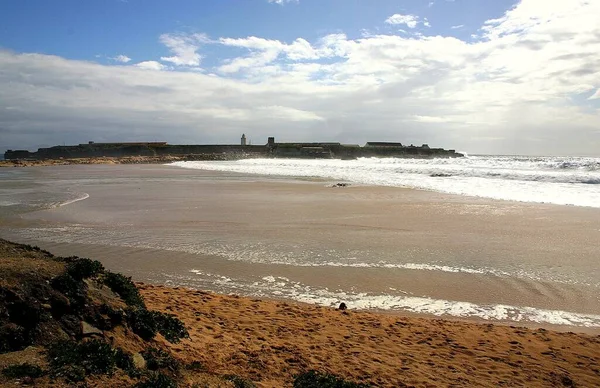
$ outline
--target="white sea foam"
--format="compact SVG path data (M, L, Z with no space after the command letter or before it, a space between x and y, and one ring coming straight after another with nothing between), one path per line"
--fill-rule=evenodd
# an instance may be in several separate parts
M58 203L58 207L61 207L69 205L74 203L80 201L87 199L90 197L89 194L85 193L79 193L81 194L77 194L77 197L63 202L59 204Z
M194 274L211 277L218 291L236 291L250 296L269 297L275 296L287 298L302 302L330 306L335 306L343 301L352 308L397 311L402 311L442 316L479 318L487 320L505 321L590 327L600 327L600 315L586 314L557 310L542 309L525 306L514 306L502 304L493 304L485 305L462 301L457 301L393 294L378 294L356 293L339 290L335 291L314 288L291 280L285 277L265 276L252 283L245 282L239 279L235 279L204 273L198 270L190 270ZM228 287L235 284L233 289L219 287ZM194 285L192 280L188 285Z
M505 265L502 269L484 266L464 265L451 265L433 262L393 262L381 260L374 261L367 250L361 253L366 257L356 257L344 258L344 253L333 250L323 250L318 258L315 252L307 251L295 252L287 251L281 246L273 250L273 243L238 244L213 240L206 242L191 241L184 238L174 243L171 236L163 240L154 236L150 239L144 236L143 232L129 231L125 233L117 229L106 229L98 230L80 225L72 225L61 227L41 227L20 229L18 233L20 237L32 240L60 243L76 243L148 249L155 249L221 257L230 261L239 261L249 263L299 267L332 267L366 269L379 269L423 271L478 275L539 281L549 281L557 283L600 287L600 283L596 279L583 277L579 274L574 277L552 271L541 271L535 268L517 267Z
M364 158L356 160L256 159L250 159L234 161L200 162L176 162L171 165L187 168L266 175L297 177L317 177L369 185L391 186L415 188L455 194L516 201L595 207L600 207L600 158L583 158L488 156L474 156L465 158L441 159Z

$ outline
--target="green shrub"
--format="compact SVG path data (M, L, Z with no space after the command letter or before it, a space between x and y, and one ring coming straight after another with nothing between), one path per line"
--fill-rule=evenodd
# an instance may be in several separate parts
M55 377L63 377L70 381L82 381L85 377L85 370L82 366L78 365L79 361L79 357L78 346L76 342L69 340L55 342L49 346L47 352L47 357L50 367L51 375Z
M67 273L64 273L52 279L51 284L52 287L66 296L74 308L78 309L82 307L86 304L87 292L87 286L83 281L77 280Z
M132 355L124 351L120 348L116 349L115 357L116 367L124 371L132 378L139 378L142 372L136 368L134 364Z
M346 381L336 376L326 373L321 373L317 371L311 370L298 375L293 382L293 388L367 388L367 385Z
M128 310L127 317L129 325L135 334L139 335L143 340L149 340L153 338L157 333L158 329L154 314L144 308L134 308Z
M159 332L171 343L175 343L179 342L181 338L189 338L189 333L181 321L173 315L163 313L155 311L150 311L143 308L132 308L127 310L127 318L129 325L133 331L143 339L150 340Z
M89 278L94 277L104 272L104 268L102 264L98 261L85 258L78 258L67 265L67 273L72 276L76 280L81 280Z
M44 374L43 370L39 366L27 363L21 363L23 364L13 365L3 369L2 372L3 375L9 378L15 378L30 377L35 378L40 377Z
M127 277L121 274L109 272L106 272L104 279L104 283L114 292L120 296L128 306L146 308L142 297L134 283L132 282L131 277Z
M248 380L236 375L224 375L223 378L224 379L233 383L235 388L256 388L256 386L252 381Z
M135 385L135 388L176 388L179 386L175 380L168 376L159 372L151 372L146 380L142 381Z
M49 251L45 250L42 249L37 246L33 246L28 244L21 244L21 246L25 251L34 252L38 252L43 253L50 256L53 256Z
M189 338L189 334L183 323L177 318L171 314L166 314L161 312L153 311L152 313L154 316L155 321L158 332L164 336L169 342L174 343L178 343L183 338Z
M147 369L155 371L159 369L167 369L173 372L179 370L179 362L172 357L172 355L168 352L158 348L150 347L140 354L146 359L146 365Z
M193 361L186 365L185 364L185 368L186 370L195 371L206 371L206 367L199 361Z
M132 356L120 348L117 348L115 354L115 360L116 366L120 369L127 371L134 369L135 369Z
M100 313L108 316L111 322L113 327L123 323L125 316L126 318L126 313L121 309L116 309L111 306L107 304L102 304L100 307Z
M99 340L91 340L79 344L78 349L80 357L80 363L85 369L88 374L113 374L116 364L116 351L108 344Z
M47 356L50 366L52 375L56 377L64 377L71 381L81 381L86 375L99 374L112 374L116 364L116 351L108 344L99 340L95 340L84 342L80 344L70 340L56 342L48 347Z

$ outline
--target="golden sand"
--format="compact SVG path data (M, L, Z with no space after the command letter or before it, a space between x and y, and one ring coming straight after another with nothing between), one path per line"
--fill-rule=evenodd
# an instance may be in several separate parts
M411 318L348 310L344 311L316 306L221 295L199 291L146 284L138 284L149 307L174 314L184 322L190 331L191 339L170 347L176 356L187 362L199 361L213 372L239 375L252 380L262 387L290 387L294 375L308 369L325 371L356 381L385 387L492 386L525 386L529 387L572 386L592 387L600 386L600 336L471 323L422 318Z

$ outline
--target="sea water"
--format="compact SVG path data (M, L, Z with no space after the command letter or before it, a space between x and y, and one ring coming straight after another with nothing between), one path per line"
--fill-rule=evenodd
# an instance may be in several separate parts
M176 166L187 168L255 174L295 177L318 177L360 184L403 187L436 191L446 193L514 201L595 207L600 207L600 158L584 157L538 157L516 156L487 156L481 155L462 158L424 159L392 158L361 158L356 160L292 159L248 159L233 161L211 162L193 161L172 163Z
M567 236L583 233L576 246L558 234L558 241L536 241L537 233L523 240L525 245L495 251L495 240L515 245L517 239L485 232L478 237L485 241L468 241L469 235L453 234L465 241L427 239L431 232L426 229L424 238L393 229L377 228L377 220L366 215L357 222L375 227L355 228L318 226L312 222L323 221L317 209L309 210L313 191L330 205L333 194L352 194L353 189L323 189L324 185L342 181L358 185L396 186L499 199L576 205L569 214L596 214L598 202L598 158L542 158L477 156L459 159L362 159L350 161L330 160L259 159L224 162L185 162L167 166L67 166L0 170L0 237L37 245L61 255L86 256L103 261L106 266L145 281L260 297L289 299L332 306L344 300L350 307L526 323L567 325L600 328L600 274L595 260L599 222L586 220L595 230L584 229L576 218ZM520 219L521 206L483 202L438 203L433 199L425 204L437 217L459 208L485 218L498 211L497 222L506 217ZM324 178L306 183L321 189L305 190L287 186L285 194L261 187L290 181L297 177ZM299 206L300 212L290 213L290 226L267 214L271 208L286 211L287 206ZM305 202L307 211L316 211L313 221L304 221ZM524 206L537 215L546 215L535 206ZM346 216L343 211L335 211L336 222ZM402 245L394 239L406 235ZM574 252L564 253L572 245ZM543 226L544 220L533 222Z

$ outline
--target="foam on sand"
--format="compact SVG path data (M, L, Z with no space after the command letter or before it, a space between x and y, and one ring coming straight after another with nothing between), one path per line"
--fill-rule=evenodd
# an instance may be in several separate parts
M336 306L342 301L356 309L396 311L425 314L443 317L476 318L487 320L588 327L600 327L600 315L586 314L557 310L543 309L525 306L514 306L502 304L494 304L484 305L463 301L456 301L413 296L405 294L400 291L395 294L379 294L357 293L339 290L318 289L291 280L285 277L279 277L268 275L252 283L248 283L241 280L206 273L200 270L194 269L190 273L204 277L210 277L213 284L224 287L221 291L227 290L257 297L271 297L275 296L312 304L328 306ZM173 278L174 284L180 284L177 280ZM235 284L234 290L230 287Z

